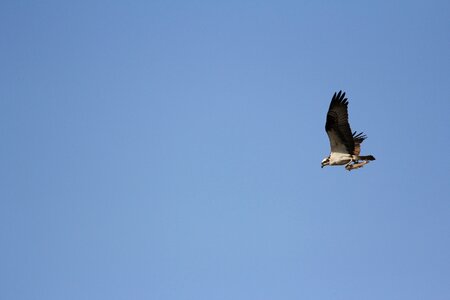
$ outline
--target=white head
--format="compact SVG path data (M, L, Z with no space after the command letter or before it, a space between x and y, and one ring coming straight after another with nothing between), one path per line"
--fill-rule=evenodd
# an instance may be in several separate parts
M321 163L321 168L330 164L330 156L329 156L325 158L324 158Z

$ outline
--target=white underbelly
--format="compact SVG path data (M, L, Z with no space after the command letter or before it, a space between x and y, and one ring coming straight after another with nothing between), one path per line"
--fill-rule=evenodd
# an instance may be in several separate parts
M331 153L330 160L330 165L343 165L348 163L351 161L352 157L350 154L344 153Z

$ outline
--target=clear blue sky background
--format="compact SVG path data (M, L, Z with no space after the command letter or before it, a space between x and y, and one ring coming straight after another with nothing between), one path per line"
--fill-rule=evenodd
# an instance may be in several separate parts
M450 299L450 118L450 1L441 1L139 1L2 1L0 5L0 243L0 299L209 299L374 299ZM375 155L378 160L352 173L340 167L320 169L320 162L330 151L324 127L325 117L332 94L341 88L349 95L351 128L368 133L362 152Z

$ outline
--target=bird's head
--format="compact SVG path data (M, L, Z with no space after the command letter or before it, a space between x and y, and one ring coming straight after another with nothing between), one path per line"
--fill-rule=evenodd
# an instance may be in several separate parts
M329 156L325 158L324 158L321 163L321 168L323 168L325 166L329 165L330 161L330 157Z

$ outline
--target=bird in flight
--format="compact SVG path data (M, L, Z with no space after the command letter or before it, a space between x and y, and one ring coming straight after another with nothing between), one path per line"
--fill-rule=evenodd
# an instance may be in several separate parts
M371 155L361 156L360 153L362 143L367 137L363 132L357 133L356 131L352 133L348 119L348 100L345 96L345 92L339 91L339 93L334 93L328 110L325 128L330 142L331 151L330 155L322 160L321 167L328 166L332 166L345 165L345 169L349 171L363 167L366 164L375 159L375 157Z

